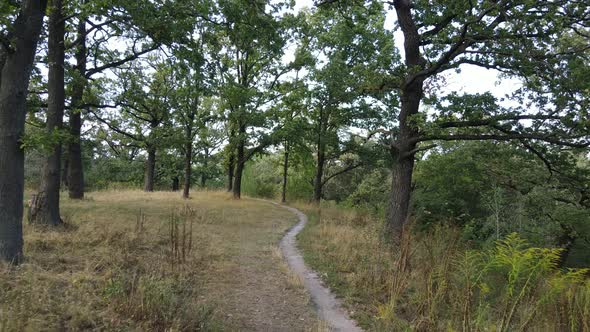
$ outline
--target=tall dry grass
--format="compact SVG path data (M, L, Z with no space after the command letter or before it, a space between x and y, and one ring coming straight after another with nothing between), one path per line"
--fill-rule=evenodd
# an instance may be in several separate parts
M17 267L0 265L0 331L100 330L119 331L177 331L222 330L212 305L203 300L199 285L200 275L216 253L208 238L197 231L204 218L201 211L185 207L181 199L168 193L145 193L127 190L90 193L85 201L63 200L63 214L66 224L58 228L42 228L25 225L24 230L26 261Z
M299 237L299 243L303 249L306 262L316 269L344 300L360 323L369 330L384 331L590 331L590 283L587 270L558 271L559 249L533 248L515 234L497 242L492 249L478 251L469 249L455 228L439 227L428 233L407 232L400 247L391 247L381 236L381 224L360 212L329 207L319 210L310 205L298 204L310 217L310 223Z

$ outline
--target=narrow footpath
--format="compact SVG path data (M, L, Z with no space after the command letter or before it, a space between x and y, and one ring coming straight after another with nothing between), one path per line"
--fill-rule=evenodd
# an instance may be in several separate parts
M331 331L355 332L362 331L358 326L355 321L350 318L348 314L342 307L340 302L329 289L325 286L316 273L308 268L305 264L302 255L297 247L296 240L296 236L304 227L307 222L307 216L300 211L294 208L273 203L291 211L298 217L298 223L290 229L280 242L280 248L292 271L304 280L304 284L314 303L320 319L328 324Z

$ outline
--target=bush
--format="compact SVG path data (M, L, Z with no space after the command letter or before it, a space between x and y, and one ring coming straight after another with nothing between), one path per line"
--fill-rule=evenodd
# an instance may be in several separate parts
M279 191L279 185L281 182L281 178L275 168L276 161L270 157L264 157L253 161L249 164L247 164L242 177L242 189L244 193L251 196L269 198L275 198Z

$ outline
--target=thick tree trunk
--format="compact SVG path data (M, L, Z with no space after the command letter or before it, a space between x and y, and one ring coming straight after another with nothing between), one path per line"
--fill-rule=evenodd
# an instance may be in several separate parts
M419 111L420 103L423 96L423 77L414 76L413 71L424 68L426 62L421 55L420 42L420 36L412 15L410 1L402 0L393 2L404 37L405 64L412 69L402 84L401 91L401 109L399 115L399 134L391 149L395 162L392 173L392 186L389 205L387 210L386 223L386 233L396 243L400 243L404 227L409 217L415 151L419 135L418 128L412 123L412 119Z
M284 203L286 202L286 193L288 176L289 156L289 148L288 144L285 144L284 160L283 167L283 174L282 189L281 202Z
M314 189L313 200L316 204L320 203L322 196L322 191L323 187L322 183L323 179L323 174L325 162L325 154L322 150L322 152L318 152L315 177L314 182Z
M400 239L403 229L408 217L411 193L411 186L414 163L413 157L398 160L393 170L392 183L392 187L390 195L390 204L388 208L387 221L387 233L396 241Z
M6 62L8 55L8 49L7 51L4 47L0 47L0 83L1 85L2 78L1 73L4 66Z
M42 26L47 1L39 1L27 0L21 2L21 9L12 29L13 33L11 37L15 48L9 52L2 52L4 59L4 63L0 70L0 259L17 264L22 258L22 230L24 179L24 152L21 147L21 138L24 132L28 87L38 41Z
M235 169L235 156L233 152L232 152L229 158L228 165L227 173L228 177L228 181L227 192L232 192L233 190L234 173Z
M146 162L144 180L144 192L153 192L154 190L155 167L156 161L156 149L150 146L147 150L148 156Z
M241 186L242 178L245 162L245 145L241 134L239 141L237 145L237 152L234 178L233 191L233 199L241 199Z
M404 226L408 220L410 203L412 188L412 180L414 164L414 151L416 147L416 143L415 139L418 135L417 128L411 124L410 117L418 112L423 90L422 82L418 81L413 84L402 91L400 118L400 133L393 150L394 160L396 161L393 167L392 178L392 186L390 200L387 213L386 228L389 236L397 243L401 238Z
M81 129L82 123L80 111L77 110L70 113L69 122L69 129L71 137L71 140L68 145L68 183L68 192L71 199L84 199L84 181L81 142Z
M236 169L234 178L233 191L232 189L234 199L240 199L241 197L241 183L243 171L243 168L244 164L237 161L236 165Z
M64 44L65 24L62 13L62 0L52 0L49 10L48 35L48 61L49 65L48 80L48 103L46 125L47 135L53 135L63 129L63 117L65 102L64 75L64 66L65 48ZM29 222L37 224L50 225L57 225L62 223L60 215L61 154L61 142L56 142L52 148L50 154L46 157L37 201L43 204L31 204L31 212L29 216Z
M75 55L76 61L76 76L74 80L72 89L71 106L69 117L69 127L71 138L68 144L68 181L69 197L72 199L82 199L84 196L84 178L82 158L81 137L82 118L81 115L82 110L80 108L83 103L83 97L86 84L86 64L87 60L86 51L86 36L87 36L85 19L81 18L78 27L77 37L79 41Z
M187 141L185 148L185 153L184 176L184 185L182 198L188 199L190 194L191 179L192 174L192 150L193 146L192 141Z

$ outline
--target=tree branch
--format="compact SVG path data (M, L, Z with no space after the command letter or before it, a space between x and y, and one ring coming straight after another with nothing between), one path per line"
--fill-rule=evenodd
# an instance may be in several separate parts
M363 164L364 163L360 162L356 164L352 164L341 170L335 173L328 176L322 181L321 186L323 187L328 181L337 176L343 174L359 167L363 165Z
M133 51L133 54L125 58L93 68L86 71L85 78L90 79L92 75L103 71L107 69L112 68L118 67L126 63L134 60L145 54L150 52L160 47L160 45L156 43L146 49L139 52Z
M412 139L411 142L416 143L425 141L440 140L445 141L468 140L487 140L506 141L527 139L530 140L538 140L557 145L575 148L585 148L590 146L590 142L578 143L563 141L554 137L535 134L507 134L503 135L493 134L455 134L451 135L429 135ZM580 137L569 137L569 139L574 139Z
M554 168L550 162L541 152L534 148L534 147L524 140L520 140L521 144L527 149L538 157L544 164L548 170L550 174L549 180L553 175L554 173Z
M563 118L553 115L546 115L538 114L536 115L526 115L504 116L498 116L492 117L485 119L472 120L460 121L452 121L444 122L437 124L437 127L442 128L460 128L469 127L488 126L493 125L501 121L510 121L533 120L559 120Z
M97 115L95 111L89 110L89 112L93 114L95 118L106 125L112 130L120 134L132 139L136 141L143 141L143 139L138 136L129 133L115 126L114 126L108 121Z
M417 153L428 150L434 148L438 146L437 144L431 144L429 145L421 147L418 147L410 151L406 152L402 154L401 158L406 158L414 156Z
M444 19L431 29L422 33L423 38L424 37L428 37L433 36L437 34L449 25L457 16L458 15L454 14L446 17Z

